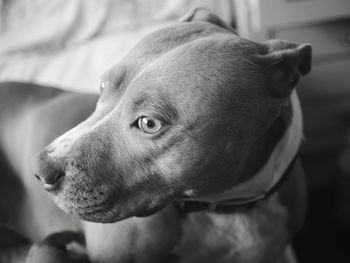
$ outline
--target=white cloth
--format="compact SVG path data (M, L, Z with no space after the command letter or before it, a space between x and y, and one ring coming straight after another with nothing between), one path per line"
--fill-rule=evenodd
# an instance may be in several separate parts
M30 82L84 92L98 92L99 88L100 77L105 70L119 61L140 38L155 30L170 24L176 23L178 19L195 7L200 6L209 8L227 21L232 11L229 7L229 0L121 0L49 0L14 0L8 1L0 0L0 81L19 81Z

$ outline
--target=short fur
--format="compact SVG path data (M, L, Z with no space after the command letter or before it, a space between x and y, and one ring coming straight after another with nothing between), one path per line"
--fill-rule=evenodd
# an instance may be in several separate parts
M282 257L284 249L297 229L301 226L305 209L302 171L298 163L291 168L290 175L279 191L253 208L243 208L229 214L219 214L206 211L194 212L182 217L171 203L175 200L188 199L201 200L251 178L262 167L289 124L291 111L288 98L298 78L310 70L311 49L309 45L298 45L277 40L260 44L238 37L223 21L204 10L198 9L186 17L183 22L160 30L148 36L135 46L125 58L102 76L105 87L100 96L73 93L21 83L2 84L0 91L0 143L2 156L6 161L1 166L2 175L14 182L12 190L22 194L9 202L9 192L0 190L0 209L3 220L13 223L18 231L35 243L53 232L70 229L84 233L88 255L93 262L181 262L273 262ZM48 192L55 202L62 210L86 221L73 220L57 209L29 172L28 158L47 144L45 148L32 159L32 170L46 184L61 177L59 188ZM137 119L143 116L149 116L162 120L163 128L155 135L144 134L137 126ZM42 245L31 251L31 263L41 253Z

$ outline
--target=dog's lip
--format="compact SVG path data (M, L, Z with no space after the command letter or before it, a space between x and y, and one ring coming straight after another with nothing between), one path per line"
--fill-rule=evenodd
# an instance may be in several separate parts
M113 223L124 219L129 217L131 216L125 213L126 212L118 211L120 212L112 215L110 214L111 210L107 209L104 207L95 206L93 207L89 207L89 209L87 210L83 208L79 208L79 209L75 208L71 213L76 216L83 220L91 222L100 223Z
M118 208L117 209L113 208L113 203L108 204L103 202L102 204L96 204L84 207L75 207L73 213L81 219L87 221L101 223L112 223L117 222L126 218L133 217L133 216L138 217L147 217L152 215L158 212L168 206L172 202L161 202L151 207L145 207L140 211L135 211L126 209ZM175 200L172 197L171 200Z
M72 204L71 206L71 210L79 215L82 214L87 213L91 214L92 213L98 213L102 211L109 211L113 206L113 202L110 201L109 198L105 197L106 198L101 198L98 200L94 200L90 199L87 201L80 202L73 199L75 198L66 200L66 202L68 202Z
M164 208L164 207L168 205L169 204L162 204L164 205L158 204L160 205L155 206L139 213L136 213L135 216L138 217L147 217L152 215L158 212Z
M82 206L77 205L73 206L78 210L88 210L92 211L94 210L98 211L102 209L108 209L109 207L109 206L105 200L103 200L98 202L85 205L80 205Z

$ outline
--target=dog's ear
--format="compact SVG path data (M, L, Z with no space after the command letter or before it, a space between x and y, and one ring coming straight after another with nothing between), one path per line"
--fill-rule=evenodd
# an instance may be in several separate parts
M269 77L271 87L274 94L278 96L284 96L289 95L298 82L300 75L306 75L311 69L311 65L312 49L310 44L297 45L297 44L280 40L268 40L263 45L263 50L262 54L258 56L259 63L264 67Z
M202 21L208 22L216 25L226 29L236 34L235 30L227 24L217 16L208 10L204 8L195 8L181 18L180 17L180 22Z

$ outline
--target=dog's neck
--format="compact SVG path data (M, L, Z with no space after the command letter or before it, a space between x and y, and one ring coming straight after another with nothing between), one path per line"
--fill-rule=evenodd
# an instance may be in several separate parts
M282 125L282 126L276 128L273 135L280 139L273 144L267 143L264 148L270 150L269 158L263 157L258 161L264 164L257 169L258 165L250 166L249 170L243 171L248 174L253 173L245 177L232 188L215 195L200 200L210 203L233 205L241 205L247 203L251 203L264 198L274 187L279 182L297 154L302 137L302 116L299 101L295 91L293 91L290 98L291 116L290 120L285 124L286 128L283 128L283 123L274 122L274 125Z

